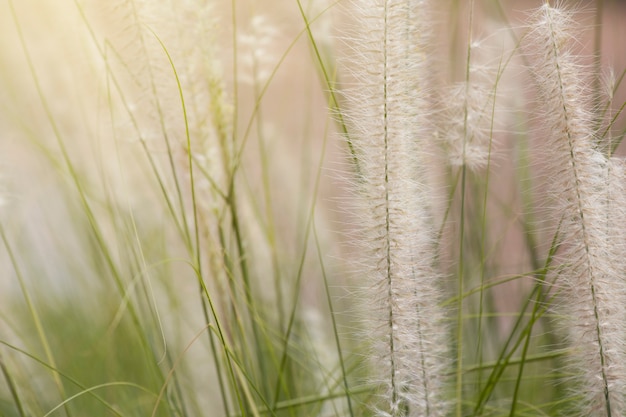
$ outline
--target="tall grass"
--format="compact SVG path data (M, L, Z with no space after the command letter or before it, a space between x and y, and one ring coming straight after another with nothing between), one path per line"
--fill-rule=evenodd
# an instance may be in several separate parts
M443 1L424 0L150 1L7 0L0 9L1 151L0 200L0 416L559 416L622 416L626 412L625 241L626 176L619 146L625 133L623 71L613 16L626 12L617 2L599 1L578 11L565 2Z
M427 182L427 172L424 167L428 162L424 151L432 134L428 126L432 103L428 76L431 35L426 21L431 4L427 1L407 2L372 2L354 2L363 28L355 37L359 42L355 47L359 53L347 66L354 69L356 88L346 91L348 132L361 172L354 198L362 201L361 215L357 218L363 229L363 275L369 278L368 288L361 296L368 307L368 321L372 321L368 335L374 346L371 356L375 361L380 375L373 377L373 385L386 387L381 395L385 402L376 411L384 415L445 415L446 405L441 392L447 360L445 315L440 306L440 275L433 266L436 256L436 230L430 207L433 193Z

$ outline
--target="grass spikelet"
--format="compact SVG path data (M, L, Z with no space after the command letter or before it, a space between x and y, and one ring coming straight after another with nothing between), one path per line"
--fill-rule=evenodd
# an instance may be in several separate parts
M467 48L467 66L464 80L441 90L438 97L438 107L442 109L441 119L438 123L438 135L443 142L449 165L453 167L466 166L470 171L477 172L485 169L492 158L494 130L502 124L505 115L501 103L500 82L506 65L504 44L501 45L497 36L476 40L470 39L473 35L470 30ZM501 35L502 31L493 24L495 33Z
M429 159L423 148L429 138L426 119L429 114L425 73L428 69L428 1L369 0L355 2L361 31L353 41L357 55L353 64L356 88L348 92L350 137L354 144L362 169L357 198L363 205L363 244L365 248L365 274L369 280L368 299L372 332L368 337L374 345L373 359L377 370L377 380L372 381L382 390L377 416L437 416L445 414L446 404L441 398L443 379L442 366L445 362L445 328L442 324L443 315L437 304L440 298L439 277L432 267L434 256L433 222L428 211L430 194L422 170Z
M530 40L533 44L534 69L539 92L539 98L544 104L544 119L548 130L547 147L550 159L552 191L557 201L554 207L555 216L564 216L562 227L562 265L558 282L562 290L562 305L565 316L572 319L566 321L574 354L572 365L580 379L577 394L584 399L576 415L585 416L624 416L624 382L626 377L623 334L624 304L622 298L624 291L623 271L620 259L624 258L623 243L613 244L610 231L620 218L618 210L607 210L606 200L623 207L624 196L611 178L618 170L611 168L611 162L594 146L593 117L589 93L584 76L589 70L579 64L572 51L575 33L571 13L558 6L553 7L546 3L533 15Z
M444 119L448 121L444 126L443 138L448 158L448 163L455 168L465 165L472 171L477 171L485 168L491 156L491 149L490 144L492 137L492 112L495 96L492 89L480 84L469 84L461 83L451 88L444 98L446 109Z

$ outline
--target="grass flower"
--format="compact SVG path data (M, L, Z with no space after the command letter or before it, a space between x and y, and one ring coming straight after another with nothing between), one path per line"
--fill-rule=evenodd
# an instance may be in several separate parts
M561 265L557 284L562 291L561 301L570 339L575 355L571 363L580 379L580 387L576 394L583 396L583 403L576 413L581 416L619 416L625 413L624 393L626 378L626 360L624 344L624 296L626 288L623 276L624 241L613 239L612 232L622 218L619 214L626 203L623 186L616 187L616 178L622 179L622 175L613 176L620 171L595 146L593 123L593 110L585 78L589 70L578 62L573 52L575 24L571 13L560 7L552 7L547 3L534 13L529 41L532 45L534 69L540 100L544 103L542 117L546 124L552 192L556 200L554 214L563 219L560 231L562 240ZM615 210L610 209L607 204L616 204Z
M437 416L446 414L446 404L442 397L443 369L447 360L444 315L438 306L441 295L439 287L440 276L434 269L434 225L429 208L432 195L422 170L428 170L429 154L425 151L430 134L428 124L430 91L428 83L430 30L427 11L430 6L427 1L384 0L367 0L354 3L358 16L357 23L361 29L352 41L356 55L350 63L356 82L355 88L347 93L348 105L349 136L355 147L362 173L356 195L362 206L363 242L369 293L363 294L372 310L368 316L372 331L368 338L374 346L373 358L378 376L372 381L382 387L381 400L377 413L382 416Z

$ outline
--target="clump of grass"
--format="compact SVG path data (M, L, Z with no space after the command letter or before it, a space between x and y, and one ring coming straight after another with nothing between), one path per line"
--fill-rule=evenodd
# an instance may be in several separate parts
M8 158L2 163L0 211L0 359L0 416L51 415L186 416L493 416L570 415L615 417L625 413L624 300L626 175L618 146L623 138L622 71L601 84L600 36L595 35L596 59L587 67L575 47L586 35L576 29L577 16L560 4L540 6L517 31L512 9L497 1L378 0L266 2L164 1L120 0L103 5L97 2L9 0L9 13L0 15L0 81L0 132L10 139L0 144ZM341 188L327 171L343 160ZM334 136L341 147L326 147ZM542 189L542 174L551 185Z

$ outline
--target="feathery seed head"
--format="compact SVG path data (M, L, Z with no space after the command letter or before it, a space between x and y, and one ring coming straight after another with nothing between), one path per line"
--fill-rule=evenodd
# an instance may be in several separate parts
M493 109L495 98L493 89L472 82L469 86L465 83L460 83L450 89L444 100L444 112L443 119L448 123L442 123L441 139L443 139L449 164L456 167L465 165L471 170L476 171L485 168L491 156L491 150L490 143L493 138Z
M361 29L349 39L354 55L351 62L355 88L345 91L348 104L345 117L348 122L349 134L362 172L357 197L362 207L361 243L364 249L364 273L369 282L365 293L370 330L368 337L371 341L377 374L373 381L381 387L381 402L376 411L377 415L398 417L412 415L442 416L446 414L446 402L442 400L443 368L447 362L441 352L447 344L442 312L437 305L442 290L438 287L439 275L433 267L435 234L429 200L432 194L425 174L432 159L427 151L432 132L428 118L430 111L429 73L430 69L430 28L426 10L431 6L428 1L392 0L364 0L354 2L357 23Z
M471 40L468 49L469 58L465 80L443 89L437 98L439 111L438 118L437 135L443 146L449 165L456 167L465 166L474 172L485 168L492 157L494 139L506 116L500 99L505 66L510 61L506 55L507 48L501 36L491 36ZM488 25L493 27L494 32L499 34L501 29L494 24Z
M625 252L622 233L613 231L614 225L622 222L621 209L611 210L611 206L623 207L626 202L623 185L616 186L616 178L622 178L623 171L620 165L609 159L597 149L592 126L593 114L588 87L581 75L587 73L587 69L579 64L573 53L574 33L570 13L545 3L533 16L530 37L534 72L547 129L553 194L558 198L554 208L555 217L564 216L559 233L563 240L559 281L563 289L562 307L574 321L566 323L576 355L571 364L580 378L580 393L584 396L578 416L625 415L624 387L626 379L626 352L622 337L626 332L624 325L626 282L623 278Z
M256 15L251 18L248 31L239 35L239 52L241 55L242 75L239 81L252 85L263 85L267 80L275 63L275 59L273 51L276 41L280 36L280 32L276 25L270 22L269 18L263 15Z

